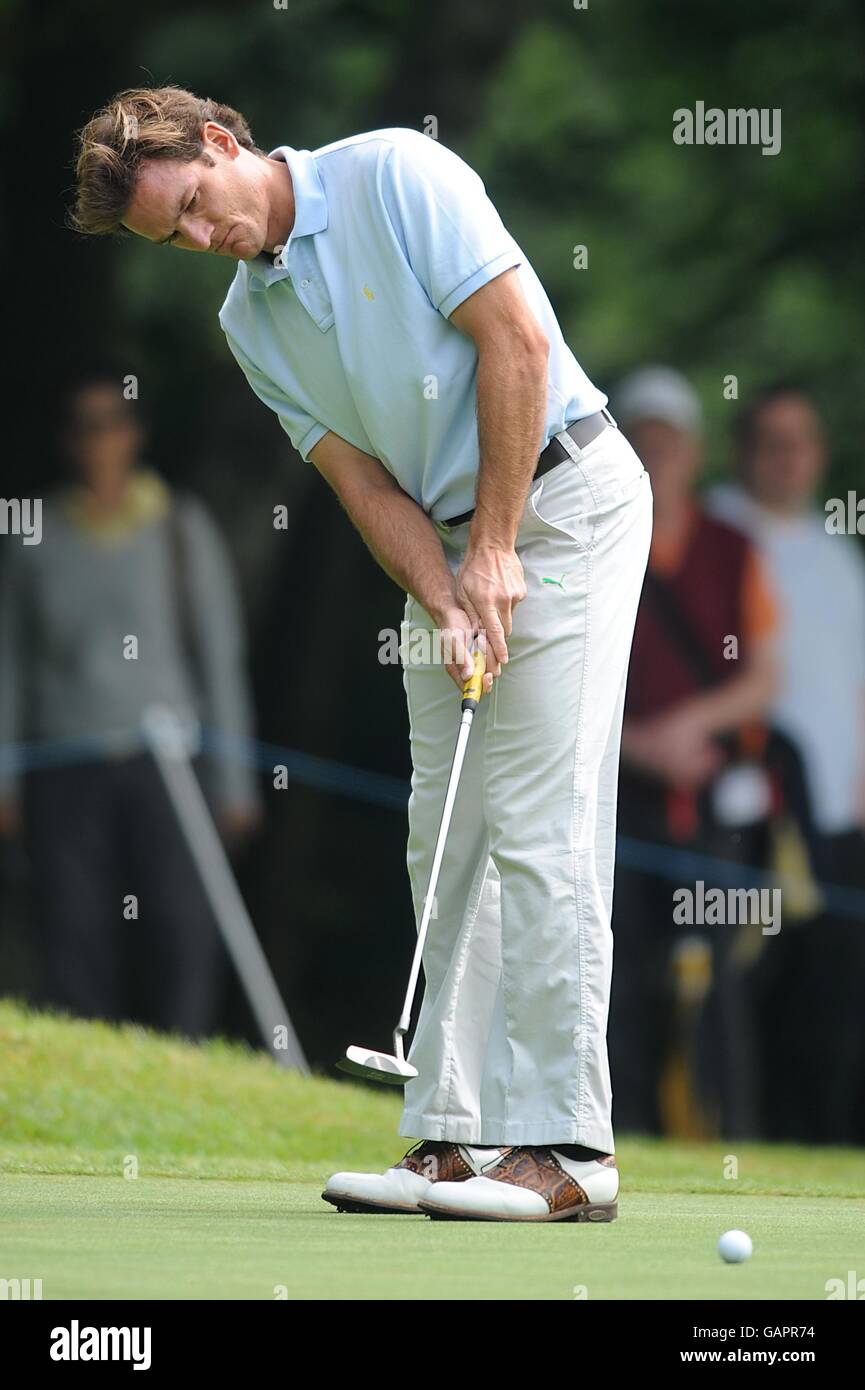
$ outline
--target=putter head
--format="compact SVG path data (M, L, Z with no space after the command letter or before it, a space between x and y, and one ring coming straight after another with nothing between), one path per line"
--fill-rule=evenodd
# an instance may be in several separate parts
M394 1085L402 1085L418 1076L417 1069L407 1062L392 1055L352 1045L347 1048L345 1056L336 1063L337 1067L347 1073L368 1080Z

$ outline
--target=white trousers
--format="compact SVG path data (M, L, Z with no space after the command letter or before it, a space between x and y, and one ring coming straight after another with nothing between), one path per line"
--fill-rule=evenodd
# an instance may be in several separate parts
M515 608L508 663L475 714L424 954L425 991L409 1058L420 1074L406 1085L399 1135L483 1145L577 1143L612 1153L611 1090L606 1040L612 961L611 918L616 802L622 715L630 648L651 533L652 500L648 475L625 437L611 425L581 451L565 433L558 436L571 455L531 487L515 545L525 571L527 595ZM403 659L413 767L407 859L416 916L420 920L459 721L459 693L419 628L435 629L429 614L408 596L403 627ZM469 528L437 526L453 572L461 562Z

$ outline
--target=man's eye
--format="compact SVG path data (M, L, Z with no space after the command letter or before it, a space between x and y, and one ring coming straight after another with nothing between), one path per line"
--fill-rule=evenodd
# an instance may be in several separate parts
M199 197L199 191L196 190L185 207L184 212L185 213L192 209ZM174 244L180 233L176 231L168 240L167 244Z

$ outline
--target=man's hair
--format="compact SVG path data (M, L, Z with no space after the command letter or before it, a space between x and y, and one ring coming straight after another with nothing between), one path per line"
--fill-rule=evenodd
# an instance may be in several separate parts
M115 96L76 134L76 165L77 199L69 218L74 229L88 235L124 234L121 219L132 198L139 169L144 160L161 159L191 162L200 156L204 148L202 134L205 123L213 121L230 130L241 147L264 158L264 152L255 145L247 120L233 108L174 86L126 89Z
M63 417L68 421L73 417L82 395L92 390L101 388L114 392L118 399L129 405L131 414L135 412L138 402L124 395L124 383L129 369L111 358L105 356L83 363L68 375L62 386L60 400Z
M737 453L740 458L749 454L753 448L763 413L778 401L793 398L803 401L819 416L819 408L806 387L800 382L793 379L774 382L762 388L749 398L738 413L733 426L734 439Z

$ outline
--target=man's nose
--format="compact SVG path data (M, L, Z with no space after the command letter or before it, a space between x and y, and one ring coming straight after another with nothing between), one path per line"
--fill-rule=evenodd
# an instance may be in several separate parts
M206 251L210 250L214 238L215 224L201 218L186 219L181 228L181 233L186 243L197 250Z

